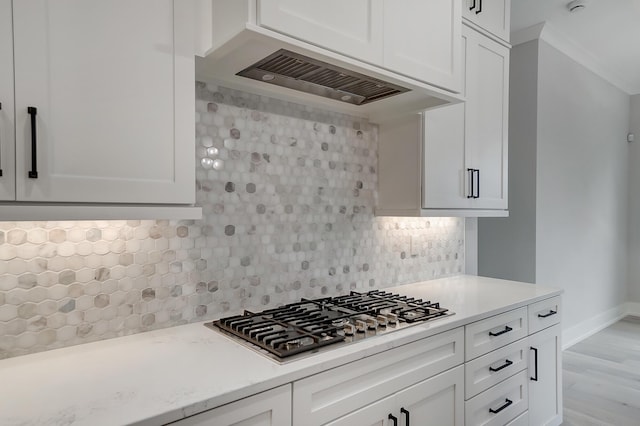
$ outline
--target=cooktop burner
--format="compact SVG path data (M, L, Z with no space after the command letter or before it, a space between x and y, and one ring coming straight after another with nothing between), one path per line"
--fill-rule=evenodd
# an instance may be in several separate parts
M256 313L246 311L241 315L224 318L204 325L210 328L220 330L242 340L253 348L259 348L261 353L270 355L270 358L282 361L294 355L310 351L314 352L323 347L342 342L351 342L403 328L414 324L454 314L437 303L381 291L371 291L366 293L353 292L349 295L311 300L304 299L300 302Z

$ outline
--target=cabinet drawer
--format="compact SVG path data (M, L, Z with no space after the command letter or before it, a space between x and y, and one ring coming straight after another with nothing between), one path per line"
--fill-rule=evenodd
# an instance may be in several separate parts
M453 330L374 355L316 375L294 382L293 403L293 425L321 425L374 402L425 379L462 363L463 359L462 347L464 340L462 328Z
M561 300L560 295L552 298L543 300L530 305L529 304L528 308L529 335L551 326L560 322L561 312Z
M528 415L529 411L526 411L523 413L515 419L508 423L506 426L529 426L529 417Z
M527 308L523 307L470 324L465 327L465 360L469 360L511 343L528 335L527 318Z
M465 399L468 399L495 385L518 372L527 368L527 359L529 351L527 339L522 339L516 342L477 358L465 364Z
M528 409L527 378L526 371L522 371L516 375L489 389L475 397L465 403L465 426L493 426L504 425Z

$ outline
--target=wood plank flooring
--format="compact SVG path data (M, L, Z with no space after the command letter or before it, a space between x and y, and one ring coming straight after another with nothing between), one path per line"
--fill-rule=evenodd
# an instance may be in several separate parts
M563 352L563 370L564 426L640 426L640 318L629 316L575 345Z

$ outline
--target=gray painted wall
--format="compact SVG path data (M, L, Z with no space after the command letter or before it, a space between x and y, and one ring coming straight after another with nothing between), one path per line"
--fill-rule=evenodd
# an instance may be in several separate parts
M514 48L512 55L512 87L510 133L510 220L479 220L479 274L529 281L565 289L563 322L566 330L625 301L627 274L626 256L627 246L627 160L628 150L626 139L629 123L629 96L543 41L533 41ZM537 69L537 84L532 84L534 77L532 69ZM494 246L505 244L500 253Z
M537 117L538 41L534 40L514 47L511 52L510 73L509 148L509 208L510 214L508 218L480 218L478 229L479 248L478 253L478 271L480 275L535 283L535 252L536 242L535 233L536 207L536 153Z
M635 142L629 144L629 211L629 279L628 296L630 301L636 302L640 302L640 165L640 94L631 97L630 120L630 132L635 134Z

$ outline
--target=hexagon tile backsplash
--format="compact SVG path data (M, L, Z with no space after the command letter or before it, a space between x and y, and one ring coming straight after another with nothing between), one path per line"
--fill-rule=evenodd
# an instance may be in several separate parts
M376 197L377 127L360 119L197 82L196 126L197 130L197 198L205 213L202 221L0 222L0 359L8 357L235 314L244 308L263 309L309 297L327 296L462 273L464 262L464 221L459 218L375 218L373 212Z

